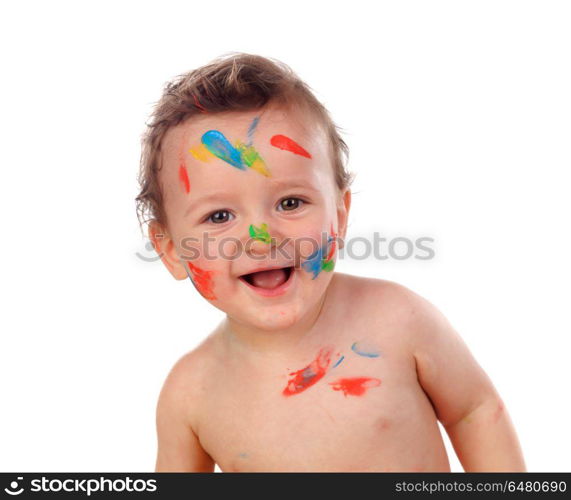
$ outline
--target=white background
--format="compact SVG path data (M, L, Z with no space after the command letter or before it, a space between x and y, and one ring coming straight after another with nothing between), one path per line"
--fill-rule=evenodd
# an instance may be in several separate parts
M1 258L2 313L0 351L0 470L12 472L43 471L153 471L155 456L154 408L162 383L173 363L202 339L223 315L197 295L189 281L175 282L159 262L147 264L136 257L136 251L150 257L135 217L140 134L165 81L229 51L249 52L284 60L314 88L345 133L356 178L349 236L366 236L377 230L387 236L434 237L436 257L433 261L340 261L339 271L399 281L434 302L457 328L502 395L517 429L530 471L570 471L570 263L571 71L571 11L569 2L546 1L252 2L185 2L4 2L0 16L2 60L0 127L2 150L1 212L3 216ZM462 470L453 452L449 454L454 471Z

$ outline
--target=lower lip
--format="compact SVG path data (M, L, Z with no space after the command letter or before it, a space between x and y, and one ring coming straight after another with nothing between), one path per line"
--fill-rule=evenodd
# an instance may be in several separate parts
M282 284L275 288L271 289L267 289L253 286L247 281L245 279L239 278L239 280L256 293L265 297L274 297L279 296L285 294L292 285L295 278L296 270L297 269L293 268L290 273L290 275L286 281Z

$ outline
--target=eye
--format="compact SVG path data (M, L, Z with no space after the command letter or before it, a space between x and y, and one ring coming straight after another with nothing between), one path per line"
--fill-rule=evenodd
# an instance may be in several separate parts
M215 224L219 224L224 223L230 220L233 215L227 210L221 210L214 212L208 216L206 220Z
M300 207L305 202L299 198L293 197L282 199L278 207L285 211L291 211L296 209Z

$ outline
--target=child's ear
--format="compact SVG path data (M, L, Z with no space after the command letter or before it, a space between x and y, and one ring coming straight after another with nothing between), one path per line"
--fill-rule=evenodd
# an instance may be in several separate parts
M344 240L346 235L348 222L348 218L350 210L351 202L351 192L350 188L347 188L340 197L339 202L337 207L338 225L338 236L340 239L339 244L339 248L343 248L344 244Z
M188 275L182 261L176 252L176 248L172 239L168 232L156 221L154 220L149 223L148 230L149 237L157 253L166 267L175 279L180 280L188 278Z

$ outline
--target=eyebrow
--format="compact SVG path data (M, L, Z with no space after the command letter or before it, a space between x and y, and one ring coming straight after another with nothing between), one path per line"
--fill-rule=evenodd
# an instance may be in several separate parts
M274 180L270 180L270 189L278 190L287 189L302 189L318 193L321 191L308 183L306 184L297 182L293 182ZM193 199L185 211L183 216L187 217L195 207L195 205L200 205L212 201L218 201L227 197L232 193L225 192L216 192Z
M190 201L189 205L185 211L183 216L187 216L194 209L195 205L198 205L212 201L216 201L225 197L228 193L219 192L215 192L198 198L194 198Z
M272 187L279 189L299 189L297 188L306 189L312 191L318 192L319 190L313 187L311 183L304 183L288 181L282 181L273 179L269 179L268 181Z

